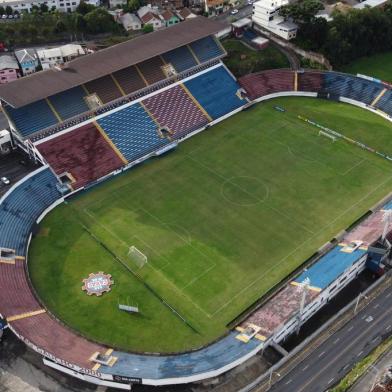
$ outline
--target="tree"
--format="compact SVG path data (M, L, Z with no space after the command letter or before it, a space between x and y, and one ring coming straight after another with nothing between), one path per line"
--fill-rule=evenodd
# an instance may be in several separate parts
M318 0L304 0L297 3L290 4L282 7L280 11L280 15L286 18L292 18L294 22L300 25L307 24L311 22L315 19L315 15L324 8L323 4Z
M5 9L5 13L8 15L12 15L13 11L11 7L12 6L8 6L8 4Z
M154 31L154 28L152 24L146 24L142 27L144 28L142 29L144 33L150 33Z
M0 6L0 15L1 15L5 14L5 10L4 7Z
M40 12L43 13L48 13L49 9L47 5L43 3L40 5Z
M81 1L76 9L76 12L82 15L85 15L92 11L96 8L94 5L86 3L87 2Z
M97 8L87 13L84 17L86 24L86 31L90 33L95 34L107 32L114 31L117 27L112 16L103 8Z

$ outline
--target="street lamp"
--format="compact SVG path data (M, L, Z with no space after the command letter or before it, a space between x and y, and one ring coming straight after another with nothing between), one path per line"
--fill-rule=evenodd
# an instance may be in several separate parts
M359 303L359 301L360 301L362 297L366 299L368 299L368 297L361 292L358 296L356 302L356 304L354 310L354 314L356 314Z
M273 374L275 374L279 377L281 376L280 373L273 371L271 367L270 375L269 376L268 389L272 388L271 387L272 379Z

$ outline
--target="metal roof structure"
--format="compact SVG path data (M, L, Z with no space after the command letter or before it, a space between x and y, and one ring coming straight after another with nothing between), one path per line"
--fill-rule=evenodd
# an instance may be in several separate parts
M36 73L0 86L0 98L8 104L17 108L66 90L117 71L146 60L220 31L223 27L220 23L200 16L175 25L166 29L147 34L139 37L107 48L86 56L77 58L65 64L62 70L52 69Z

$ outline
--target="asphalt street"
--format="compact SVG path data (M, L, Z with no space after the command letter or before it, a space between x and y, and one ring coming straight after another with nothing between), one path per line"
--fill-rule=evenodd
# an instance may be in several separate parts
M324 342L303 361L289 373L276 382L269 391L277 392L321 392L333 387L358 361L364 357L386 337L392 334L392 286L388 288L365 307L348 323ZM280 375L274 374L275 379Z

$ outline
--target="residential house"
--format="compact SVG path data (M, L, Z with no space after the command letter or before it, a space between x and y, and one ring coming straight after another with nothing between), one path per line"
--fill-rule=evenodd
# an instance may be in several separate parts
M33 49L21 49L23 50L18 50L14 52L16 58L19 64L21 71L22 75L25 76L33 73L36 72L38 65L39 67L39 62L37 54L35 50Z
M180 22L180 18L175 14L168 9L161 13L161 18L162 16L165 26L167 27L171 26Z
M78 57L85 54L85 52L81 46L76 44L68 44L60 47L47 49L38 49L37 51L38 57L43 69L48 69L60 66L66 62L71 60L76 57Z
M120 16L119 19L121 23L126 31L135 30L140 30L142 27L142 22L135 14L127 13Z
M0 56L0 84L8 83L11 82L15 80L19 77L19 66L17 61L15 57L7 54L5 55Z
M125 4L127 4L127 1L125 0L109 0L109 6L112 10L113 9L120 7L120 8Z
M147 25L148 24L152 25L154 29L155 30L159 29L165 26L163 19L159 13L156 9L149 6L142 6L137 12L137 14L141 21L143 25Z
M228 3L226 0L205 0L204 3L204 12L206 12L209 16L213 16L221 14L229 8Z
M177 14L182 21L183 21L197 17L197 15L196 15L190 11L190 9L186 7L185 7L178 11L177 10Z

